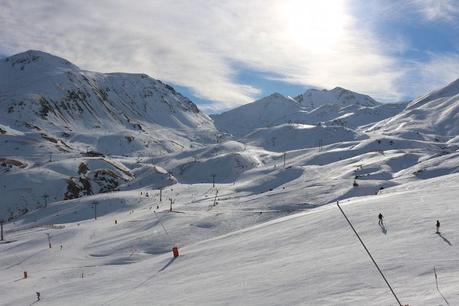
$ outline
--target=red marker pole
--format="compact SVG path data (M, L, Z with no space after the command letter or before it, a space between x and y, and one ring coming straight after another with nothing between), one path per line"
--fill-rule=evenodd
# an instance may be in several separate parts
M178 247L176 246L175 245L172 249L174 259L175 258L179 256L179 254Z

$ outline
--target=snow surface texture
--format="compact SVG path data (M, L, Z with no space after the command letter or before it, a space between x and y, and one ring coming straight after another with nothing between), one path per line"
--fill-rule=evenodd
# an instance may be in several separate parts
M169 86L144 75L95 73L81 70L66 60L38 51L29 51L0 61L0 218L5 220L5 242L0 242L0 305L32 305L37 291L41 293L41 305L60 305L396 305L395 301L335 204L339 200L402 301L411 305L454 305L459 303L458 227L456 222L459 175L459 132L457 128L457 82L408 104L380 104L369 97L340 88L310 91L294 99L275 94L244 106L210 118ZM377 225L377 215L381 211L385 217L385 228ZM178 245L181 255L173 260L171 248ZM441 234L435 234L435 221L441 220ZM437 272L439 287L435 284L434 266ZM47 233L51 238L52 248L48 247Z
M3 305L27 305L33 302L36 290L42 293L42 304L50 305L222 305L396 305L388 289L336 207L333 204L264 223L264 217L237 210L226 204L211 213L183 201L175 213L160 212L158 219L147 207L152 203L136 206L134 213L114 213L94 221L70 222L58 227L39 226L8 233L8 239L15 242L1 245L0 263L2 267L0 293ZM433 267L437 269L441 293L451 305L459 304L459 295L457 291L459 270L457 245L459 238L455 216L459 213L457 204L459 176L455 175L419 183L412 183L379 195L350 200L342 206L385 273L402 302L412 305L447 305L436 288ZM240 222L237 226L262 223L227 235L219 235L226 231L231 219ZM182 255L174 260L168 250L173 242L177 242ZM378 227L377 215L381 211L385 217L385 227ZM442 221L441 234L435 234L435 219ZM169 231L171 242L158 225L161 221ZM48 248L45 233L51 233L53 248ZM199 241L195 238L213 234L219 237ZM44 211L36 218L40 220L51 212ZM23 270L28 272L29 279L21 279ZM66 219L55 216L54 221Z

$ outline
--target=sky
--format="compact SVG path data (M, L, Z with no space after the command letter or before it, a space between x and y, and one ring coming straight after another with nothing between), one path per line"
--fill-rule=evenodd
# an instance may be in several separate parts
M210 114L245 104L275 92L294 97L310 88L331 89L338 86L369 95L382 102L405 101L446 85L459 77L459 0L220 0L78 0L0 0L0 56L8 56L31 49L41 50L66 58L83 69L104 72L140 72L171 84Z

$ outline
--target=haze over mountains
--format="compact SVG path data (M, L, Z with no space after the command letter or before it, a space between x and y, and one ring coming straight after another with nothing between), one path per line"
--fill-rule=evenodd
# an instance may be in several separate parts
M402 291L407 302L424 304L441 303L428 289L426 269L438 264L439 248L445 248L441 263L450 280L445 292L451 301L459 302L459 296L453 292L459 276L454 249L436 242L402 223L415 211L416 220L433 219L440 215L449 221L447 211L455 212L453 182L459 181L459 80L408 103L380 103L368 96L337 87L331 90L310 89L294 98L277 93L220 114L207 116L191 101L166 84L142 74L86 72L64 59L39 51L25 52L0 60L0 218L9 221L5 228L10 244L1 244L0 266L7 268L1 274L0 296L6 296L5 305L29 304L29 298L19 283L9 281L27 269L34 275L26 289L45 291L50 305L81 303L74 298L77 292L87 292L84 298L89 305L125 304L110 287L115 283L130 296L127 301L143 304L154 296L173 305L213 305L238 298L241 305L279 305L273 291L285 297L290 305L322 305L363 302L370 305L389 304L382 285L348 259L355 255L362 264L358 247L345 256L349 242L343 232L348 230L328 204L345 200L368 240L400 288L409 277L411 283ZM389 235L373 229L375 212L367 203L389 212ZM411 243L410 254L425 253L402 278L399 265L408 263L402 246ZM64 247L65 253L41 248L44 227ZM147 269L166 285L182 276L186 279L170 289L153 281L160 294L150 292L150 275L141 274ZM191 294L190 300L171 292L205 287L208 298ZM334 258L333 265L341 268L337 276L321 262L314 273L314 263L319 257ZM173 244L184 246L186 255L168 263L167 255ZM263 285L245 273L259 274L266 269L272 272ZM235 289L246 276L249 295ZM305 239L310 242L288 258L282 254L296 249ZM393 253L378 247L383 240L394 248ZM134 284L123 278L124 272L136 281L135 273L142 275ZM455 244L459 236L450 230L447 237ZM260 258L261 266L251 266L252 255ZM419 192L422 207L427 217L416 207ZM280 259L277 263L265 258L265 253ZM353 283L357 269L364 279ZM439 186L443 186L436 199L431 194ZM89 289L97 283L103 284L100 291ZM336 287L324 285L336 278ZM309 252L304 262L298 253ZM444 201L436 212L436 200ZM195 279L197 273L206 274L205 278ZM411 202L407 207L396 203L405 201ZM404 236L391 236L396 229ZM87 275L87 281L81 281L80 273ZM372 214L370 225L366 220L367 214ZM398 254L401 261L390 263ZM306 283L314 289L303 290ZM96 212L98 220L91 221ZM219 248L226 250L222 257Z

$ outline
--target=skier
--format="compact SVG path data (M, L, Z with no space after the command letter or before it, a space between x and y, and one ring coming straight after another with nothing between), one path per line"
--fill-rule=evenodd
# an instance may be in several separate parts
M440 223L438 219L436 222L436 233L439 234L440 232L439 233Z
M379 219L378 223L380 226L384 226L383 221L383 215L380 213L379 212L378 219Z
M40 301L40 292L36 292L37 300L38 301Z

